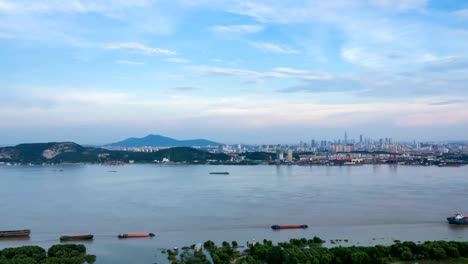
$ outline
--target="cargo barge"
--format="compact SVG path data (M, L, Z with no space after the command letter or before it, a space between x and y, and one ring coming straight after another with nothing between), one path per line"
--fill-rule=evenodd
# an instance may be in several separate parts
M143 234L120 234L119 233L118 238L140 238L149 237L153 237L156 235L152 233L145 233Z
M274 230L287 229L304 229L308 228L308 225L274 225L270 227Z
M22 230L18 230L4 231L0 231L0 238L13 237L27 237L29 236L31 232L30 229L26 229Z
M61 236L60 239L61 242L72 241L79 241L88 240L92 240L94 236L91 234L89 234L87 235L68 236Z

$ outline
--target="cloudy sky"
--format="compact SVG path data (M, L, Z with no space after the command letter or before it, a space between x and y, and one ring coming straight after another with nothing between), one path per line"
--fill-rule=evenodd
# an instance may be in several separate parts
M71 140L87 144L112 142L131 136L143 136L149 133L160 134L182 139L205 138L227 143L293 143L301 140L342 138L346 129L350 138L357 138L360 133L372 138L387 137L404 140L431 140L468 139L468 0L257 0L253 1L201 0L0 0L0 145L28 142Z

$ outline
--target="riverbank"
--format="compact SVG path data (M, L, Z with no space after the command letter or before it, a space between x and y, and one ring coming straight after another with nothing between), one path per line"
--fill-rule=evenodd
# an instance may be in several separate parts
M323 264L349 263L358 264L405 264L416 263L423 264L442 263L447 264L468 263L468 242L447 241L427 241L422 243L406 242L397 242L389 246L379 245L371 247L335 247L329 248L323 247L324 241L317 237L310 238L292 239L288 242L283 242L275 244L267 239L260 242L253 240L244 247L239 245L236 241L228 242L224 241L220 246L211 241L207 241L203 244L204 252L199 250L195 245L183 247L182 250L176 249L163 250L171 264L186 264L191 263L208 264L212 262L216 264L257 264L261 263L272 264L281 264L285 263L292 264L306 263Z

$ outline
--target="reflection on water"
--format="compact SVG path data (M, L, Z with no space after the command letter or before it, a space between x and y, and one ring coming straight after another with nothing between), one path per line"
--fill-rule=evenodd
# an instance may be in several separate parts
M95 234L94 242L86 244L92 254L98 254L98 263L132 263L123 261L129 256L137 256L141 263L153 263L165 260L156 249L193 244L210 239L217 242L236 240L243 243L255 237L258 241L265 238L277 241L287 240L293 237L311 237L316 235L328 241L332 239L349 239L348 245L361 244L391 243L394 239L420 241L429 240L462 240L468 238L468 227L447 225L445 218L456 211L468 214L466 190L468 183L468 167L451 168L381 165L336 167L332 166L182 166L132 165L114 167L86 165L72 165L56 167L0 167L0 207L2 211L0 230L32 228L31 240L0 240L0 248L28 244L37 244L45 247L59 242L58 238L64 234ZM120 233L142 233L155 232L157 237L150 239L119 240L115 237ZM303 230L282 230L274 233L269 227L275 224L308 224L310 228ZM210 171L229 171L230 175L210 175Z
M29 236L18 236L16 237L0 237L0 242L12 242L21 241L23 242L31 240Z

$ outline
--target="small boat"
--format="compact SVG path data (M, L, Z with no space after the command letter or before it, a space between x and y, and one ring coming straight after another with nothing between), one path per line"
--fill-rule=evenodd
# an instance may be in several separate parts
M457 213L452 216L447 218L447 220L449 223L450 224L468 224L468 218L467 216L463 216L461 213Z
M230 173L228 172L211 172L208 174L216 174L227 175Z
M0 238L9 237L20 237L29 236L31 232L30 229L27 229L23 230L18 230L4 231L0 231Z
M88 240L92 240L94 236L91 234L87 234L89 235L85 235L69 236L62 236L60 237L60 241L64 242L67 241L75 241Z
M145 233L143 234L120 234L119 233L118 238L140 238L149 237L153 237L156 235L152 233Z
M285 229L304 229L308 228L308 225L274 225L270 227L274 230Z

